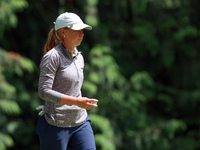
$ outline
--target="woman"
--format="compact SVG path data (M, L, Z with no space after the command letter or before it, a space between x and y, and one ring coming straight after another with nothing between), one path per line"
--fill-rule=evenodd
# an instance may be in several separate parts
M95 99L90 99L86 97L82 97L81 92L81 88L83 81L83 75L84 61L81 53L77 50L76 46L80 45L84 35L83 33L83 29L91 30L93 28L86 24L75 14L66 12L62 14L56 19L55 26L50 32L46 44L44 48L44 55L41 61L40 67L39 86L38 91L39 95L45 102L44 111L45 109L45 114L40 117L38 121L37 133L39 134L41 150L66 150L67 146L70 150L96 150L93 132L90 123L90 119L88 115L86 110L97 106L95 103L99 101Z

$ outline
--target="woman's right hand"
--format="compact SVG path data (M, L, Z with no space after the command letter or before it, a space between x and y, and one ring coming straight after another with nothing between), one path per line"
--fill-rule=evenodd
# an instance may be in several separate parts
M94 107L98 107L98 105L96 103L99 101L96 99L90 99L86 97L78 97L76 101L76 105L79 107L86 109L90 109Z
M86 109L90 109L94 107L98 107L98 105L96 103L99 101L96 99L90 99L86 97L78 97L78 98L66 95L63 95L62 100L61 98L60 104L67 105L75 105L82 108Z

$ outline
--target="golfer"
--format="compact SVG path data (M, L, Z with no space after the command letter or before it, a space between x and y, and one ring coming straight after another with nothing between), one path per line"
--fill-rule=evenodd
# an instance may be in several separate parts
M41 99L45 100L44 111L45 111L44 115L40 116L38 120L37 131L39 135L40 141L40 146L41 150L65 150L68 148L71 150L96 150L96 149L93 131L90 124L91 120L88 115L86 109L90 109L97 106L96 102L99 100L82 97L81 90L82 85L83 81L83 74L84 62L83 58L81 54L77 49L83 39L84 34L83 29L91 30L93 28L86 24L81 20L79 16L73 13L66 12L62 14L56 19L55 23L55 27L50 30L47 41L44 48L44 55L41 61L40 66L40 71L38 92Z

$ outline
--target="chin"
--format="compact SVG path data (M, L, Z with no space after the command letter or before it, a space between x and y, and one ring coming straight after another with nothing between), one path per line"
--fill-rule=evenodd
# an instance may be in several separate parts
M82 43L80 42L76 44L78 45L76 46L78 46Z

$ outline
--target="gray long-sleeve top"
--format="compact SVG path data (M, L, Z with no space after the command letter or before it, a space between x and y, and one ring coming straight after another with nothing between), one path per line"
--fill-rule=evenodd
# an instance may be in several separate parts
M63 95L63 94L72 96L77 97L81 97L81 88L83 81L83 75L84 61L82 56L80 52L75 49L75 53L72 57L72 53L68 50L61 44L59 44L44 55L41 61L40 68L39 84L38 91L39 95L45 102L45 117L48 123L55 126L60 127L72 127L80 125L84 123L86 119L87 115L87 110L74 105L65 105L59 104Z

